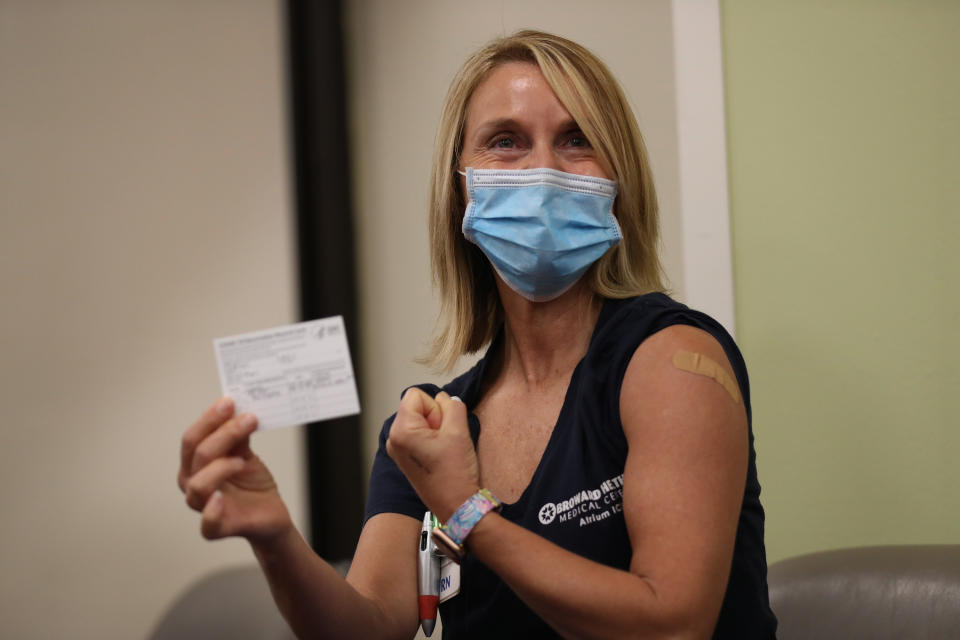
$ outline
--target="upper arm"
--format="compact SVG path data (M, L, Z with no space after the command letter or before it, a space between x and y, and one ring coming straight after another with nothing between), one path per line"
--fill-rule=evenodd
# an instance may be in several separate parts
M363 527L347 580L359 593L374 602L399 638L413 638L419 623L417 603L417 550L421 523L412 517L394 513L382 513L371 517Z
M700 353L721 366L732 381L736 380L721 345L707 332L679 324L656 333L639 346L626 369L620 396L621 419L629 447L624 478L624 512L633 550L630 570L646 580L667 612L670 624L709 635L720 609L728 579L748 463L748 432L745 405L713 378L677 368L672 360L677 351Z

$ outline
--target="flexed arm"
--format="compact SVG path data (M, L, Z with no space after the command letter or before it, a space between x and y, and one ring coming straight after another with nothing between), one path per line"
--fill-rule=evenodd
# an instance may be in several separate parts
M707 638L712 634L726 589L747 469L748 435L744 405L714 378L676 366L673 361L678 350L703 355L733 378L722 347L707 332L676 325L651 336L635 352L624 377L620 400L621 420L629 447L624 476L624 515L633 551L629 571L615 569L578 556L491 512L482 518L467 539L468 550L498 575L539 615L565 638ZM421 400L419 406L443 411L441 423L435 430L418 418L402 421L403 407L392 430L390 452L429 508L446 518L480 485L474 453L462 454L467 433L465 408L441 394L434 400ZM405 399L408 410L418 405Z

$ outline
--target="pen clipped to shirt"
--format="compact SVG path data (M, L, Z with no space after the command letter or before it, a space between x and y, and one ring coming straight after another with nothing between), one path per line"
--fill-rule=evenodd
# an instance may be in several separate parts
M424 516L418 549L418 604L420 624L425 635L430 637L435 630L440 588L440 559L434 551L435 547L431 534L434 518L429 510Z

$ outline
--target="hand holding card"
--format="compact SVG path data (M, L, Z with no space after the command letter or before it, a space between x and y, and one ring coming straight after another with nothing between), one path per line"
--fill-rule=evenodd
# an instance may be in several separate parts
M342 316L316 320L217 339L214 343L223 394L234 399L237 413L253 413L259 419L259 429L270 429L357 414L360 410L353 371Z
M338 316L218 339L214 343L224 397L206 410L183 435L178 484L191 508L202 513L201 529L204 536L210 539L238 535L248 538L255 546L268 544L293 530L292 521L268 469L250 448L250 437L254 429L270 429L359 413L359 404L342 317Z

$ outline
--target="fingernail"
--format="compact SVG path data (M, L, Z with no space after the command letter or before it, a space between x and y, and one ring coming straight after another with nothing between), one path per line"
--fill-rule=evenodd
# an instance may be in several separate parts
M217 402L216 407L216 412L223 414L228 414L232 407L233 403L232 399L228 397L223 397Z
M244 413L240 418L240 426L246 430L252 430L256 426L257 420L253 414L249 413Z
M463 401L457 396L451 396L450 399L457 402L463 403Z

